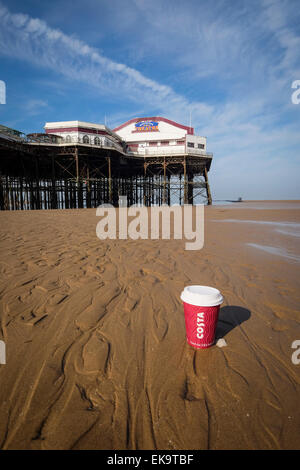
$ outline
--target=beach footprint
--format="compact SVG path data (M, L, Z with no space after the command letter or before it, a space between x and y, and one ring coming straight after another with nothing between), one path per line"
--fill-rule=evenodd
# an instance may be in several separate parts
M104 376L106 375L109 367L110 362L111 346L109 341L101 335L98 331L94 331L89 338L85 344L82 349L82 361L83 367L80 372L83 374L100 373Z
M153 330L154 336L157 342L162 342L165 337L168 331L169 325L165 317L165 314L164 309L159 309L159 311L153 313Z

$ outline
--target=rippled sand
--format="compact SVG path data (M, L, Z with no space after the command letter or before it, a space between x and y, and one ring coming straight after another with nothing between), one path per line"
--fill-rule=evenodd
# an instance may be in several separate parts
M250 208L244 203L238 207L205 207L205 248L199 251L184 251L184 241L119 240L101 241L95 235L97 219L95 210L0 212L1 338L5 340L7 348L7 365L0 365L0 449L287 449L300 447L299 366L292 363L292 342L300 337L299 303L300 299L299 278L300 263L294 259L263 251L249 244L278 248L291 255L300 256L299 237L278 232L273 224L217 222L230 219L300 223L299 204L283 210ZM212 285L220 289L225 299L220 314L217 336L226 338L227 347L195 351L186 343L183 311L179 296L184 286L190 284Z

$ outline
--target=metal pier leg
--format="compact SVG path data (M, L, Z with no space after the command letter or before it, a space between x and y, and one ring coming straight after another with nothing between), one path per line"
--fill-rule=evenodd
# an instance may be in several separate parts
M51 197L51 209L56 209L57 207L56 187L55 176L55 158L53 154L52 156L52 178ZM31 180L30 182L30 187L31 185ZM32 200L31 203L32 205Z
M112 187L111 170L111 158L109 157L107 157L108 165L108 189L109 203L111 204L113 200L112 193Z
M188 194L187 181L186 164L186 158L184 155L184 160L183 164L184 170L184 204L188 204Z
M188 174L188 186L187 190L188 194L188 204L193 204L193 175Z
M36 209L41 209L40 194L39 181L39 159L37 156L35 159L36 183Z
M166 163L165 158L164 156L163 169L163 204L166 204Z
M143 205L146 206L146 179L147 165L148 164L144 163L144 171L143 188Z
M208 205L211 205L212 203L212 198L209 184L208 179L207 170L205 166L204 170L204 174L206 186L207 197Z
M91 208L91 191L90 180L89 163L89 159L87 163L88 164L87 169L87 191L86 204L88 208Z

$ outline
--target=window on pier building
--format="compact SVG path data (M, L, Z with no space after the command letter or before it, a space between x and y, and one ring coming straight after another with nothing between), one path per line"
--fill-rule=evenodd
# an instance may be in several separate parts
M200 149L204 149L205 148L204 144L198 144L198 148Z
M187 145L189 147L194 148L194 143L190 142L188 142Z
M83 142L84 144L88 144L89 142L89 137L86 135L84 135L83 138Z
M65 139L66 143L71 143L71 136L69 135L67 135Z
M94 140L94 144L96 145L100 145L100 139L97 135Z
M165 140L167 141L161 141L161 145L163 146L164 145L169 145L169 141Z

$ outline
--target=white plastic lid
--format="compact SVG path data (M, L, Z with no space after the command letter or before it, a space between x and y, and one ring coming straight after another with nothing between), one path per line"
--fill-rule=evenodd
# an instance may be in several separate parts
M223 297L218 289L207 286L193 285L191 286L186 286L180 297L183 302L193 305L206 307L213 306L221 305L223 301Z

